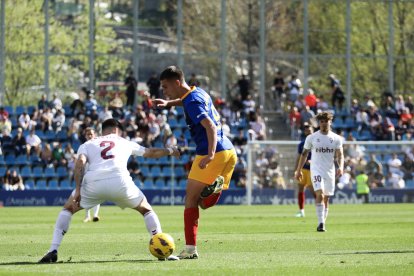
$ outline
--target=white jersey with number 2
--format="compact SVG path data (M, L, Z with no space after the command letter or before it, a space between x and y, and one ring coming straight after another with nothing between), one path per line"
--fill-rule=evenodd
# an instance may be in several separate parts
M318 188L317 183L322 181L326 185L334 185L335 175L335 167L334 163L335 153L336 150L342 148L342 137L330 131L325 135L319 131L307 136L305 142L304 149L311 150L312 158L310 168L313 185L314 183L314 188Z
M89 182L121 176L129 176L129 173L127 169L127 164L128 160L131 155L142 156L145 152L145 148L136 143L127 140L115 134L110 134L105 136L100 136L86 142L79 147L78 151L78 155L82 154L86 156L88 165L87 171L85 173L84 177L85 181Z

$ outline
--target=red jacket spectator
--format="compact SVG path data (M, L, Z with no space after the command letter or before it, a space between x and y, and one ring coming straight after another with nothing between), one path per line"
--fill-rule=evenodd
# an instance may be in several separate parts
M9 117L9 113L3 108L5 107L0 107L0 119L8 119Z
M317 98L313 91L310 88L309 90L309 94L305 97L304 101L305 100L307 106L308 106L312 109L316 108L318 98L317 100Z

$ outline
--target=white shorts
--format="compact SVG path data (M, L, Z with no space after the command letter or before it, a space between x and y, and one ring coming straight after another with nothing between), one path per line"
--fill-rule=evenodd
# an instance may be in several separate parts
M134 183L129 175L128 177L118 177L93 181L83 181L81 188L81 195L80 206L85 209L89 209L106 201L114 202L118 206L123 209L127 207L134 208L138 206L145 198L145 196L139 188ZM73 190L72 195L73 196L75 191Z
M322 190L323 194L326 195L330 196L334 195L335 189L335 178L326 174L319 173L318 171L311 171L311 179L314 190L314 191L321 190Z

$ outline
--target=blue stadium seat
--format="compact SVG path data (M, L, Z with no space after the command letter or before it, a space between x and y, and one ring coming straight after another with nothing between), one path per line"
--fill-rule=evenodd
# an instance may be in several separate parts
M169 160L168 156L165 156L158 159L160 165L166 165L170 164L170 158Z
M178 181L178 185L177 188L180 189L186 189L187 181L187 179L183 178L182 178Z
M29 115L33 114L36 109L36 107L34 106L28 106L27 109L27 111Z
M173 134L176 138L177 137L181 136L182 132L183 131L179 128L177 128L173 130Z
M184 109L182 107L178 107L176 108L177 116L179 116L182 115L180 116L184 115Z
M54 131L50 130L48 130L44 132L44 139L48 141L49 142L50 142L54 141L56 136Z
M175 177L179 177L180 178L184 176L185 176L185 171L183 167L181 166L177 166L179 167L175 167L174 172L175 170Z
M166 166L165 165L162 169L162 175L165 177L171 177L173 173L173 171L170 165Z
M142 189L144 185L137 177L135 180L134 178L134 183L137 187L141 189L141 187Z
M14 167L9 167L10 172L11 171L15 171L19 174L20 174L20 170L19 167L13 166Z
M142 173L145 178L149 176L150 174L150 170L148 166L140 166L141 173Z
M63 166L59 166L58 168L57 166L56 172L56 176L60 178L66 178L68 175L68 171L67 171L68 169L67 168Z
M26 108L23 106L16 106L15 110L15 114L18 116L22 114L24 112L26 112Z
M28 179L24 181L25 188L29 190L33 190L35 187L35 183L33 179Z
M14 110L12 106L4 106L4 110L8 112L9 113L9 117L13 116L14 114Z
M46 167L44 171L44 177L48 178L52 178L56 177L56 173L54 167Z
M20 155L16 157L15 164L21 166L28 165L29 163L29 159L28 161L27 155L23 154L24 155Z
M65 190L70 190L74 188L73 186L72 188L71 182L67 179L63 179L65 180L60 181L60 189Z
M59 188L59 181L56 179L51 179L53 180L49 180L48 183L48 189L51 190L58 190Z
M153 166L150 170L150 175L153 177L160 177L161 175L161 168L158 166Z
M157 178L155 182L154 185L155 183L155 188L160 189L164 189L166 188L166 184L164 180L165 179L159 178L158 179Z
M0 177L4 177L5 174L7 170L7 167L3 166L0 166Z
M9 166L15 165L15 161L16 157L14 154L9 154L7 155L6 155L5 159L5 163L8 167Z
M39 166L34 166L36 167L32 168L33 176L35 178L43 178L43 167Z
M68 139L67 132L62 130L60 131L56 134L56 140L61 141L59 142L66 141Z
M171 128L177 128L175 127L179 126L178 121L175 119L172 118L168 120L168 124L169 124Z
M5 165L5 162L4 155L0 155L0 165Z
M37 180L36 183L36 189L39 190L45 190L47 189L46 180L42 180L44 179L40 180Z
M32 170L30 166L24 166L21 171L21 173L20 173L23 178L32 178L33 176Z
M414 188L414 179L409 179L411 180L406 180L405 182L406 186L404 187L409 188Z
M152 189L154 188L154 184L153 180L148 178L149 179L145 179L143 187L145 189Z

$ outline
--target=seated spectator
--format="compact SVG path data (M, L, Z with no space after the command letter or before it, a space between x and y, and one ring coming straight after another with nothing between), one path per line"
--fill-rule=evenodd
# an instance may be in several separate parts
M31 120L29 114L28 116L27 112L23 112L18 118L18 126L25 130L29 129L30 124Z
M79 113L85 113L85 105L83 101L82 100L78 94L74 99L70 106L70 108L74 117L78 117Z
M409 110L408 108L404 108L403 107L402 112L400 116L400 121L401 119L402 123L408 126L413 118L413 116L410 112L409 114Z
M361 107L357 99L353 99L351 104L350 113L354 116L356 116L357 112L359 112L361 109Z
M7 118L5 117L1 117L0 115L0 131L1 133L8 132L6 133L11 133L12 127L11 121Z
M71 143L67 143L64 149L64 157L66 160L68 162L73 159L73 158L75 155L74 149L72 147Z
M406 153L404 156L404 160L402 161L401 170L404 174L403 177L405 180L412 179L413 179L414 173L414 160L410 158Z
M1 144L1 154L5 154L15 152L15 150L13 144L13 139L9 131L3 131L0 136L2 137L0 138Z
M29 135L27 136L26 137L26 144L27 154L28 156L32 153L34 152L37 156L40 156L41 146L41 140L38 135L36 135L34 130L31 130Z
M317 101L317 105L316 106L318 111L321 110L319 111L324 111L329 110L329 105L324 99L323 95L319 96L319 97Z
M103 110L100 111L98 115L98 118L99 122L102 122L108 119L112 118L112 111L109 110L109 106L107 105L105 105Z
M48 130L52 130L52 124L54 115L53 114L50 108L46 107L48 108L45 108L40 118L41 124L41 129L44 131Z
M130 117L125 121L124 125L124 129L126 134L129 138L130 140L136 136L136 133L138 129L138 127L135 122L135 118L134 117Z
M181 147L183 148L188 147L188 142L183 133L177 138L177 146Z
M159 129L160 133L159 134L159 138L165 146L166 143L166 141L172 134L171 128L170 126L167 122L167 118L165 115L161 114L159 114L156 119L156 123L159 125Z
M7 170L5 175L3 178L3 186L4 190L8 191L23 190L21 191L25 190L25 187L23 183L23 180L20 174L18 174L16 170Z
M401 175L397 174L398 173L393 173L390 171L387 176L387 180L388 186L389 186L395 189L401 189L405 188L405 182Z
M403 162L399 159L397 154L395 153L393 153L392 156L393 157L389 159L387 163L389 172L399 175L401 177L405 176L401 169L402 163Z
M305 108L306 104L305 100L304 99L303 95L298 95L297 99L294 102L294 106L298 108L299 111L303 110Z
M405 108L406 106L409 110L409 113L413 114L414 112L414 106L412 96L407 96L405 103Z
M52 126L55 132L57 132L61 130L64 125L65 121L65 115L62 110L63 109L58 109L52 121Z
M89 93L86 100L85 101L85 105L86 115L90 115L91 114L93 109L97 110L98 104L95 98L93 93Z
M156 122L156 118L154 114L152 113L151 112L148 116L148 125L149 129L148 136L149 140L151 143L157 139L159 137L160 133L160 127L158 123Z
M353 187L353 176L351 167L347 166L344 171L343 175L339 177L337 185L339 189L347 188L348 189L352 189Z
M46 94L42 94L41 98L38 102L37 108L40 110L45 110L45 109L50 107L50 104L48 100L47 101L47 97Z
M255 112L256 102L255 102L250 94L248 94L246 99L243 101L242 101L244 113L247 114L249 114L251 112Z
M237 162L235 166L234 172L232 177L237 187L244 187L246 186L247 176L247 164L243 157L239 156Z
M19 127L15 136L15 138L14 136L12 142L14 149L16 157L17 156L21 154L25 154L27 153L26 144L26 140L23 134L23 132L22 128Z
M40 159L41 163L45 166L48 166L53 164L53 153L51 147L52 146L48 143L46 143L45 142L44 147L40 153Z
M250 122L250 128L255 132L257 141L258 140L265 140L266 138L266 127L264 121L260 115L256 115L254 120Z
M317 105L318 99L314 93L314 91L313 90L309 88L308 91L308 95L306 95L304 99L306 106L308 106L315 114L317 111Z
M66 166L67 164L67 160L65 159L65 155L62 147L62 143L59 142L53 149L52 151L53 159L53 163L55 167L60 166Z
M371 133L375 135L377 133L381 132L382 130L382 117L375 106L374 107L370 107L368 114L368 121L370 126L371 132Z
M312 122L312 120L315 115L315 114L307 104L302 110L300 113L301 121L301 126L304 126L305 123L308 123L309 125L313 125Z
M399 117L398 112L395 107L396 105L396 103L394 103L393 99L391 96L387 96L381 106L381 109L384 115L391 118L397 118Z
M130 175L133 180L137 178L141 181L143 181L144 177L139 168L139 165L135 158L130 158L130 159L127 164L127 168L130 174Z
M385 177L382 172L370 172L372 173L368 174L368 180L370 188L380 188L385 187Z
M59 98L58 97L57 93L54 93L52 97L53 97L50 103L50 107L54 110L55 113L57 110L61 110L63 106L62 103L61 99Z
M5 108L1 106L0 109L0 120L7 119L9 119L9 112L8 114L7 110L3 109Z
M398 115L402 113L403 110L406 106L404 99L402 95L398 95L396 98L395 105L394 103L394 108L396 112Z
M366 171L368 175L372 173L378 172L382 173L383 169L381 162L378 161L375 154L371 153L370 155L370 159L366 166Z
M121 98L119 97L115 97L109 104L109 109L112 113L112 117L115 119L119 120L123 120L124 118L123 103Z
M226 119L223 117L221 120L222 131L224 135L230 139L232 139L234 135L231 132L230 127L227 123Z
M164 145L166 146L164 147L172 147L177 146L177 142L178 142L175 136L171 133L167 138Z
M86 129L91 128L93 128L92 121L90 117L86 116L81 124L79 125L78 132L79 141L82 143L86 142L87 141L86 136Z

